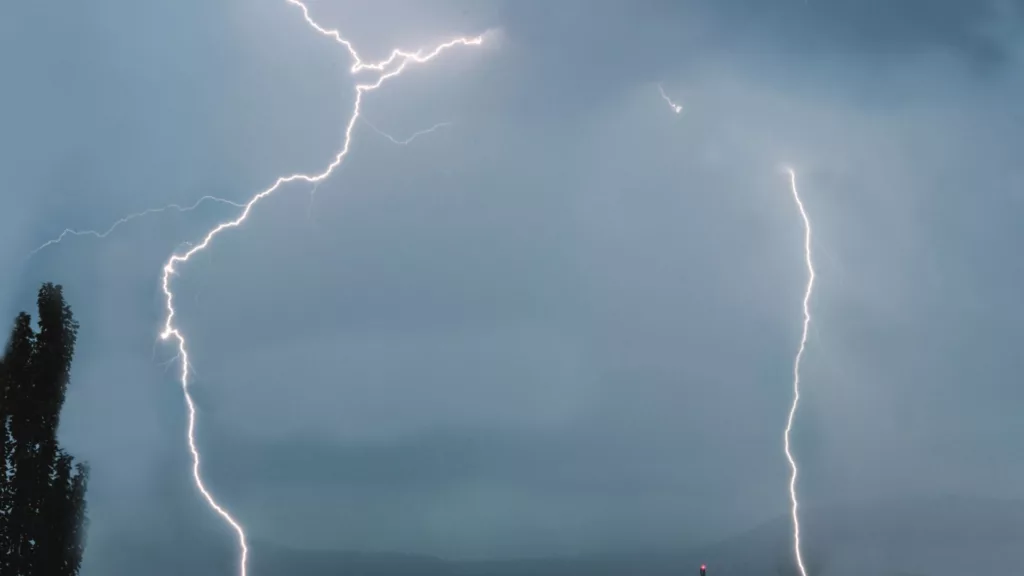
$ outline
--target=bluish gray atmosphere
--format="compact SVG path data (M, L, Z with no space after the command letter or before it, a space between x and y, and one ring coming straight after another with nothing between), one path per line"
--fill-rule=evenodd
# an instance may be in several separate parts
M347 36L367 61L486 31L483 46L455 48L366 94L345 163L320 186L294 182L257 205L243 227L225 233L174 276L179 325L189 340L205 480L256 541L290 548L428 554L450 559L495 559L685 549L717 543L789 514L788 466L781 451L805 288L804 231L783 167L792 166L813 227L816 280L794 437L801 503L808 511L950 497L1024 511L1022 293L1024 230L1024 2L1007 0L388 1L313 0L312 17ZM234 536L199 497L192 482L175 348L158 338L165 317L159 275L167 257L240 211L217 202L130 219L104 238L73 235L25 258L64 229L104 231L125 215L212 195L242 203L284 174L322 171L342 144L358 81L345 48L314 32L285 0L82 1L0 5L0 265L0 319L31 307L40 281L61 283L82 327L61 428L62 444L92 465L85 576L120 574L117 556L158 543L173 557L188 557L195 533L230 558ZM812 521L807 544L820 573L843 574L841 561L815 545ZM948 573L905 549L898 561L928 575ZM1008 550L1022 548L1024 512L1015 521ZM372 128L401 140L441 122L451 123L400 146ZM1020 553L1003 558L1003 574L1024 564ZM675 115L658 87L684 108Z

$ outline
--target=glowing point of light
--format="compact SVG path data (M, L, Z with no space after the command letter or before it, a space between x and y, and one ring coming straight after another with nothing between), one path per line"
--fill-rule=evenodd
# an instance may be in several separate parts
M806 346L811 318L809 305L813 290L815 275L812 259L811 243L812 233L810 221L797 189L795 171L791 168L786 168L790 178L791 190L805 228L804 252L808 275L808 279L802 303L803 315L803 326L799 347L794 361L793 374L793 399L788 416L784 434L784 449L791 471L789 486L793 527L794 551L801 576L808 576L802 558L800 540L800 527L798 517L798 502L796 488L798 469L796 461L791 452L790 437L800 397L800 365Z
M60 243L66 236L93 236L100 239L105 238L120 226L132 220L148 215L163 212L169 210L175 210L179 212L186 212L196 210L203 202L211 201L229 205L239 208L245 208L244 204L213 196L203 196L191 205L184 207L178 204L169 204L163 207L146 209L146 210L128 215L117 220L103 232L92 230L81 230L65 229L59 236L44 243L30 252L26 258L30 258L42 250L52 245Z
M673 101L667 94L664 90L663 86L660 83L658 86L661 96L668 104L675 114L681 114L682 110L682 106Z
M379 135L398 145L407 145L420 136L427 135L445 127L451 126L452 122L444 122L438 123L429 128L415 132L406 139L400 140L389 134L381 130L372 123L362 117L362 122Z
M192 459L192 474L195 485L211 509L232 528L237 536L240 550L239 575L246 576L248 553L247 538L244 528L227 510L220 505L203 483L200 471L201 457L195 441L196 408L189 390L190 365L185 336L175 325L174 294L170 287L170 278L177 273L176 264L188 262L192 256L206 249L217 236L226 230L238 227L246 221L255 205L287 183L301 180L315 185L331 175L349 152L353 128L360 114L363 93L378 89L387 79L400 75L409 63L427 63L444 51L458 45L466 46L482 44L483 36L458 38L438 45L428 52L394 50L387 59L376 63L364 63L349 41L343 38L338 31L324 28L313 20L306 5L298 0L285 0L290 4L299 8L308 24L318 32L344 45L355 62L349 70L353 73L369 70L380 72L374 82L356 84L356 93L351 115L345 130L342 147L333 160L321 173L311 175L298 173L278 178L271 186L253 196L242 208L241 213L234 219L220 223L208 232L202 240L184 252L172 254L163 267L161 284L166 304L166 317L160 337L164 340L173 338L177 343L177 355L181 362L180 383L187 407L187 440Z

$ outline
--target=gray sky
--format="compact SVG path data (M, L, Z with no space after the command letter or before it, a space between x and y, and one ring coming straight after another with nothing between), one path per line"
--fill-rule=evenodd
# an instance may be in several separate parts
M260 204L244 227L223 235L175 278L181 326L190 340L208 484L255 537L294 545L426 552L458 557L535 555L713 540L785 513L788 505L781 433L789 403L805 275L801 223L781 167L792 164L814 226L818 279L795 438L803 500L811 504L937 494L1022 498L1020 346L1024 179L1019 150L1024 149L1024 6L1014 1L752 0L637 1L343 2L310 2L315 18L348 34L366 58L383 58L394 45L413 49L458 35L500 30L489 47L455 50L366 96L362 113L374 125L399 139L443 121L453 123L402 148L357 123L351 155L311 201L309 184L290 185ZM355 93L346 52L312 31L284 0L140 2L96 0L88 3L8 3L0 9L0 61L8 79L0 96L0 262L9 273L0 290L3 318L30 307L40 281L62 282L83 327L61 434L73 453L92 462L92 543L127 533L213 531L232 541L191 490L184 439L185 414L170 347L157 342L163 307L158 285L161 263L236 209L218 204L131 220L105 239L70 238L25 262L24 254L67 228L104 229L126 214L211 194L241 202L282 174L322 169L338 149ZM677 117L659 95L658 83L685 108Z

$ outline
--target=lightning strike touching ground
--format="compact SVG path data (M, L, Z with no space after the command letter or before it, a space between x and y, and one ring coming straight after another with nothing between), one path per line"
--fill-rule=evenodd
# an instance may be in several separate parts
M662 85L660 83L658 86L660 93L662 97L668 104L676 115L681 114L682 110L682 106L676 103L668 96L664 90Z
M364 118L361 121L378 134L383 137L398 145L407 145L420 136L432 133L443 127L451 126L452 122L441 122L427 129L417 131L407 138L403 140L399 140L378 128L373 124Z
M408 64L429 62L447 49L457 46L481 45L483 36L457 38L439 45L428 52L407 52L395 49L387 59L376 63L364 63L349 41L343 38L338 31L324 28L313 20L306 5L299 0L285 0L300 9L306 21L313 29L345 46L355 63L350 70L353 74L366 70L372 70L380 73L374 82L357 84L355 98L350 118L347 124L341 149L327 167L318 174L296 174L280 177L269 187L253 196L245 205L237 218L219 224L207 233L203 239L185 252L173 254L163 266L162 289L165 296L167 313L161 338L165 340L173 338L176 342L181 365L180 382L188 411L187 442L192 458L192 473L195 485L207 503L236 533L240 549L239 576L246 576L248 555L247 537L244 528L226 509L219 504L204 484L200 472L200 454L195 441L196 407L188 389L190 368L185 336L175 324L174 294L170 286L170 277L178 272L176 264L188 262L192 256L206 249L217 236L226 230L240 226L249 216L253 208L259 201L275 192L284 184L299 181L316 184L330 176L349 152L353 128L359 116L363 95L380 87L386 80L402 73Z
M85 230L81 231L70 229L66 229L57 237L48 241L31 251L26 258L30 258L47 247L59 243L67 236L93 236L101 239L106 237L121 225L139 217L171 210L175 210L179 212L186 212L195 210L204 202L211 201L229 205L239 208L245 208L245 204L239 203L213 196L203 196L192 205L184 207L177 204L170 204L164 207L148 209L137 213L131 214L120 219L103 232L92 230Z
M791 469L789 488L793 524L794 552L801 576L807 576L801 553L796 484L798 472L797 465L791 451L790 436L800 397L800 365L806 346L811 318L809 305L812 294L815 276L812 260L811 242L812 234L810 221L799 195L796 183L796 175L793 169L787 167L793 196L803 221L805 230L804 252L808 274L808 279L802 303L803 315L803 323L801 339L794 362L793 401L788 416L784 434L784 450Z

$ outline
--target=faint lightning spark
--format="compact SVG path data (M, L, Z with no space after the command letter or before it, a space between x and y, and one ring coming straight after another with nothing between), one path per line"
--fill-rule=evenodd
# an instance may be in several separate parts
M164 369L165 374L174 362L180 359L180 355L175 355L175 356L164 362L157 364Z
M427 129L417 131L407 138L403 140L399 140L378 128L373 124L364 118L361 121L378 134L383 137L398 145L407 145L420 136L432 133L443 127L451 126L452 122L444 122L438 123Z
M342 148L323 172L314 175L296 174L280 177L268 188L258 193L247 202L238 218L220 223L206 234L203 240L185 252L173 254L163 266L162 289L165 296L167 313L161 338L165 340L173 337L176 341L181 364L180 381L188 412L187 440L192 459L192 472L195 485L208 504L237 534L240 550L240 576L246 576L248 553L247 539L244 528L214 498L203 483L200 472L200 454L195 442L196 408L189 390L189 359L184 334L174 325L175 309L173 305L174 295L170 287L171 276L177 273L176 264L188 262L192 256L207 248L216 236L227 229L239 227L247 218L255 205L287 183L301 181L316 184L330 176L349 152L353 127L359 117L363 94L378 88L388 79L401 74L409 63L426 63L453 46L481 45L483 36L457 38L439 45L429 52L409 52L394 50L386 60L370 64L363 62L349 41L343 38L338 31L323 28L311 18L307 6L299 0L285 0L301 10L307 23L318 32L344 45L355 62L350 70L353 74L365 70L372 70L380 72L375 82L356 85L356 94L350 118L346 127Z
M369 121L362 117L359 119L373 131L395 144L404 146L409 144L420 136L432 133L443 127L451 126L452 122L441 122L427 129L417 131L407 138L403 140L399 140L387 133L381 130ZM310 199L307 208L307 219L312 220L313 202L317 191L321 182L317 180L310 192Z
M59 236L48 241L31 251L26 258L30 258L50 245L58 244L67 236L93 236L100 239L105 238L121 225L137 218L152 214L159 213L169 210L175 210L179 212L186 212L196 210L203 202L212 201L233 206L239 208L244 208L245 204L239 203L213 196L203 196L192 205L183 207L177 204L171 204L158 208L153 208L125 216L117 221L103 232L92 230L81 230L65 229Z
M312 222L312 218L313 204L315 196L320 184L320 181L316 181L310 191L310 195L309 202L307 208L307 219Z
M676 115L681 114L682 110L682 106L676 103L668 96L664 90L662 85L660 83L658 86L660 93L662 97L668 104Z
M793 401L789 412L784 435L784 444L785 454L791 469L789 487L794 533L794 550L798 566L802 576L807 576L801 553L796 484L798 472L797 464L792 454L790 444L790 437L796 412L800 397L800 365L802 357L805 352L811 318L809 305L812 294L815 277L815 273L812 261L811 240L812 234L810 221L799 195L797 188L795 171L790 168L786 168L790 178L792 193L804 224L805 230L805 238L804 247L806 263L808 271L808 279L802 305L803 311L803 328L798 351L795 357L793 373L794 377L793 388L794 392Z

